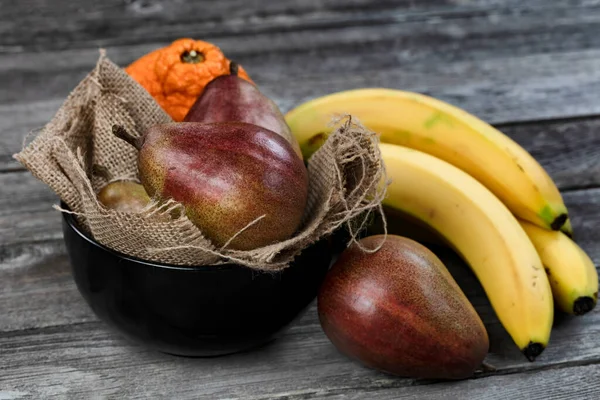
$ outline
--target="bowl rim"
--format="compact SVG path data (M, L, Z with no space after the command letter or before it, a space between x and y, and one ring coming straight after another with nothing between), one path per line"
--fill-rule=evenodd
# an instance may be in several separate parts
M242 265L233 263L226 263L217 265L213 264L198 266L190 266L165 263L160 263L128 255L112 249L100 243L91 237L81 229L78 223L72 214L65 212L61 212L63 218L72 230L73 230L82 238L89 243L114 256L132 263L139 264L149 267L159 268L173 270L178 270L202 272L219 272L225 270L232 270L236 268L246 269L253 273L259 273L262 271L253 270ZM63 202L61 202L61 208L67 210L71 209Z

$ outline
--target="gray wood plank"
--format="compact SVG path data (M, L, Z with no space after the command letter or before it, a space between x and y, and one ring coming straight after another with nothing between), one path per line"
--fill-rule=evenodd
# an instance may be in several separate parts
M454 7L452 2L432 2L433 11L411 2L404 4L412 13L407 19L381 25L333 26L326 30L313 29L234 36L210 36L228 54L244 64L266 94L274 98L284 111L308 99L336 91L369 86L383 86L427 93L457 105L493 123L600 114L600 51L593 35L600 27L600 9L588 2L556 3L541 8L542 2L524 6L501 6L499 2L481 0L470 6ZM31 130L42 127L52 116L66 95L93 66L98 56L97 48L87 48L67 50L0 54L0 165L0 170L15 169L20 166L9 157L20 148L23 136ZM145 42L138 45L108 47L110 58L122 66L165 42ZM70 2L61 2L51 7L33 0L30 4L48 15L76 13ZM335 12L346 12L341 2L309 2L307 13L323 8ZM372 7L359 0L350 10L367 8L372 11L387 6L384 2ZM589 173L573 186L593 185L597 174ZM83 4L81 13L97 19L105 11L91 12ZM105 6L113 12L121 11L123 4L111 3ZM561 167L556 169L568 182L572 176ZM21 8L13 10L12 19L23 13ZM583 171L591 171L581 165L576 167ZM182 9L195 6L187 3ZM434 13L446 15L445 20ZM590 132L585 138L596 137Z
M10 383L10 389L29 393L35 398L43 390L58 390L74 396L91 387L102 393L134 394L143 387L139 395L176 393L183 397L204 394L209 398L244 398L248 393L258 397L299 395L309 398L357 391L390 390L428 383L389 377L366 369L340 355L322 333L317 317L315 305L276 343L259 351L215 360L184 360L154 353L125 341L96 319L79 295L71 278L69 265L60 237L59 214L50 208L55 198L45 187L23 172L0 175L0 187L11 188L11 192L0 196L1 226L7 227L21 219L25 222L12 229L0 230L0 300L2 307L0 318L0 348L6 367L0 373L0 388ZM519 353L497 320L479 284L462 262L450 250L433 247L449 268L483 319L491 339L491 352L488 359L502 374L559 366L600 362L600 348L593 338L600 336L600 309L580 318L557 316L550 346L535 363L530 363ZM580 244L589 254L600 265L600 235L596 228L600 222L600 189L566 192L565 198L573 214L573 221ZM31 202L20 202L15 193L23 193ZM84 385L85 380L92 382L90 387Z
M214 35L221 36L310 29L326 30L338 26L378 25L401 22L451 19L461 16L488 15L496 19L507 19L524 14L537 14L545 12L576 12L583 16L596 5L592 2L579 0L549 2L538 0L523 2L517 1L477 0L466 2L447 0L403 1L380 1L354 0L350 2L338 0L282 1L272 4L255 1L251 3L239 0L223 2L203 1L179 1L174 4L166 1L110 0L97 4L90 1L69 2L62 0L55 1L31 0L10 4L5 0L0 17L0 51L13 52L62 48L131 44L152 40L169 40L182 36L205 37Z
M59 102L55 101L53 102L32 102L19 104L5 105L0 105L0 171L7 170L22 169L22 165L12 158L12 155L20 151L27 138L32 139L35 137L35 133L50 121L60 106Z
M367 392L356 392L328 395L327 399L339 399L355 400L367 398L374 400L426 399L430 400L453 399L484 399L489 400L516 399L543 400L566 399L591 400L598 398L600 365L591 365L569 368L548 370L523 374L497 376L484 379L470 380L453 383L441 383L414 388L386 389ZM299 398L306 399L307 397L293 397L289 399ZM311 398L320 398L318 394Z
M0 175L0 186L2 189L0 192L0 216L15 215L15 211L25 214L47 208L51 203L57 199L49 187L42 182L35 178L26 170L21 172L9 173Z
M4 299L7 309L14 308L18 310L39 307L40 298L29 297L30 293L38 293L44 298L58 287L63 288L68 279L68 268L63 247L59 212L51 208L57 201L56 196L43 184L26 172L0 174L0 187L4 188L0 193L0 294L6 291L9 295ZM566 203L570 210L578 242L590 255L597 265L600 265L600 232L596 229L600 222L600 189L571 191L564 194ZM30 311L18 312L0 324L0 331L29 328L40 325L40 318L46 320L41 326L66 323L72 319L67 311L64 321L50 313L34 314L32 319L22 318ZM458 260L450 254L443 254L444 258L452 262L456 271L467 280L464 285L465 289L477 283ZM54 277L48 276L43 272L49 262L62 272ZM68 302L55 296L57 304L69 304L77 296L72 292L68 294ZM484 299L482 290L473 292L480 298ZM487 303L483 303L482 313L486 310ZM41 278L31 278L30 273ZM24 290L10 289L16 286ZM75 315L81 315L79 309Z
M31 243L27 246L20 244L14 245L13 250L5 253L5 246L0 251L0 258L10 258L12 262L0 262L0 275L2 279L0 286L0 301L2 305L0 313L0 333L14 330L33 329L57 325L74 324L97 320L80 296L75 287L71 276L70 265L65 254L64 245L60 239L46 242Z
M452 0L396 1L338 0L223 2L108 0L101 4L88 1L0 0L0 172L20 169L10 156L20 148L23 135L48 121L70 89L94 66L98 46L108 46L109 56L122 65L179 36L196 36L218 43L228 55L242 63L267 94L274 98L284 111L305 100L334 91L367 86L387 86L426 93L447 100L499 125L541 161L564 191L579 242L599 266L600 262L600 189L572 190L600 185L600 150L599 117L571 118L600 114L600 46L596 38L600 25L600 2L587 0L545 1ZM155 353L126 341L97 320L76 291L61 238L60 214L51 208L57 197L24 171L0 174L0 398L113 398L302 399L491 398L597 398L600 372L600 309L580 318L557 316L550 346L534 364L525 361L497 320L479 284L458 257L447 249L431 247L441 256L481 316L492 339L489 361L499 368L496 374L453 383L421 381L393 377L369 370L340 355L322 333L314 306L279 340L259 351L216 359L185 359ZM513 123L544 119L548 122Z
M60 238L60 213L52 208L52 204L58 204L58 197L43 183L35 178L27 171L20 171L0 174L0 232L0 246L9 247L17 243L25 243L45 241ZM600 222L600 188L587 190L573 190L562 193L574 225L578 241L600 265L600 232L595 228ZM526 130L514 133L522 136L530 135L530 140L535 141L538 136ZM552 130L541 127L539 131L540 136ZM589 164L589 168L597 168L596 164ZM517 131L521 126L508 128ZM0 258L4 263L11 260ZM557 151L562 146L557 145ZM552 146L549 151L554 151Z
M498 128L518 142L534 156L549 173L561 189L575 189L585 187L592 187L600 185L600 117L507 125L497 124ZM22 148L23 139L27 134L25 128L28 123L28 117L35 114L19 113L11 107L5 108L6 113L3 113L3 106L0 105L0 171L16 170L23 168L12 156ZM45 118L50 119L54 111L38 103L30 103L27 108L36 111ZM5 115L6 119L1 118Z
M0 346L4 361L0 369L0 388L22 393L29 398L47 398L49 394L58 394L72 399L92 393L102 398L135 398L277 399L348 398L394 398L426 394L439 397L445 394L451 399L474 392L475 398L485 398L520 391L521 397L549 395L556 387L550 383L561 377L561 390L554 393L587 395L597 389L598 365L570 370L569 365L584 365L598 361L597 351L594 359L578 359L572 348L560 370L565 372L551 375L552 379L535 378L538 384L528 377L543 376L549 372L543 370L556 367L542 361L527 365L530 373L514 375L516 369L500 370L501 375L453 383L437 383L389 376L363 367L340 355L321 332L290 334L259 350L221 358L205 359L187 359L155 353L129 343L109 331L101 324L91 322L60 327L0 334ZM585 331L580 339L592 343L591 336L598 331Z
M5 254L20 254L18 248L13 245L20 243L24 244L26 248L32 243L60 238L60 214L52 209L52 204L58 203L58 197L43 183L35 178L28 172L25 172L6 173L0 175L0 217L0 244L4 249L0 256L0 263L5 259Z
M433 80L438 73L455 76L482 61L522 56L598 49L598 44L592 39L600 26L600 9L586 9L572 8L555 10L549 6L536 12L519 13L512 9L510 18L499 15L478 15L444 21L436 19L371 26L334 27L323 31L315 30L234 36L195 36L215 42L231 57L245 65L259 84L275 80L280 87L282 80L303 82L305 77L324 76L325 81L337 76L345 80L349 74L373 75L392 68L407 75L426 67ZM0 80L4 88L0 102L37 101L67 94L64 86L71 87L92 67L97 57L97 45L80 49L19 54L5 54L0 57ZM125 65L148 51L166 44L170 40L152 41L148 39L142 44L126 46L108 46L109 54L116 62ZM448 62L470 61L474 65L452 66ZM505 83L515 78L507 71L501 74ZM588 68L585 72L593 72L593 68Z
M535 159L546 169L561 190L591 187L600 185L600 118L589 118L585 119L559 120L521 124L501 125L497 127L530 152Z

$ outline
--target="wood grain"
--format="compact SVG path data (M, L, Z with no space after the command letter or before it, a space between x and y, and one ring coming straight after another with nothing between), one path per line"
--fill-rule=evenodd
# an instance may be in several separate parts
M51 118L71 89L92 69L98 57L98 47L107 47L109 57L121 66L178 37L192 36L217 43L228 56L244 65L261 88L286 111L308 99L336 91L369 86L383 86L426 93L459 106L498 126L533 154L557 181L569 208L578 242L600 266L600 64L600 3L595 0L503 0L390 0L224 1L108 0L103 2L56 0L0 0L0 281L0 399L92 398L263 399L483 399L598 399L600 368L600 308L578 319L557 313L549 347L533 364L524 359L498 321L479 283L460 259L448 249L430 246L444 261L484 321L490 336L491 349L487 361L498 367L496 374L479 373L472 379L456 382L431 382L393 377L365 368L338 353L320 329L315 303L279 340L257 351L214 359L187 359L156 353L126 341L96 318L76 290L62 239L60 214L51 208L58 198L12 159L29 131L40 128Z
M561 190L600 186L600 118L588 118L586 119L558 120L520 124L501 125L497 127L530 152L533 157L546 169Z
M484 73L497 64L496 78L491 80L498 86L517 84L514 80L520 78L512 71L523 68L521 64L531 62L540 78L557 73L553 54L562 54L562 71L569 66L582 75L593 74L586 79L593 82L598 77L591 63L598 60L593 50L598 50L598 44L590 39L600 26L600 9L575 9L547 11L543 7L539 12L521 13L512 10L511 18L491 15L478 15L444 21L436 17L410 22L393 23L385 25L336 27L325 30L310 30L234 36L198 36L218 44L228 56L243 64L260 85L291 83L304 84L306 78L323 78L324 83L334 77L341 82L355 75L354 80L361 78L374 83L380 79L387 85L396 85L414 81L412 75L422 70L433 80L427 87L436 88L440 83ZM46 50L34 53L8 53L0 56L0 76L5 87L0 102L37 101L66 93L84 74L92 68L97 58L97 45L60 51ZM118 63L125 65L149 51L167 44L170 40L154 41L144 36L144 42L133 45L116 44L108 46L108 55ZM404 81L397 82L398 77L406 76ZM14 88L30 89L22 93ZM389 69L396 73L387 76ZM479 65L486 61L491 65ZM551 22L553 29L547 30Z
M486 379L465 381L458 383L442 383L420 387L416 390L409 388L379 390L367 393L370 400L397 399L429 399L433 400L442 399L484 399L495 400L525 398L533 400L575 399L588 400L597 399L599 387L597 377L600 372L600 365L591 365L572 368L558 369L522 374L491 377ZM354 400L363 399L365 394L355 392L335 394L326 398L331 399L350 399Z
M98 57L98 45L107 45L109 57L120 65L126 65L137 57L167 43L182 32L172 30L174 20L192 21L208 31L197 35L220 45L227 55L242 63L265 92L286 111L306 100L336 91L362 87L382 86L426 93L455 104L492 123L502 123L600 114L600 48L593 38L600 27L600 8L589 2L501 2L485 0L457 4L451 1L403 2L380 2L354 1L349 5L338 0L299 2L286 1L273 8L258 4L248 7L237 7L238 3L220 2L207 8L207 2L183 2L172 8L166 2L107 2L101 7L63 1L49 3L39 0L22 2L32 7L4 7L9 13L0 13L0 34L0 42L12 49L11 41L22 41L17 50L0 52L0 151L0 170L14 170L20 167L10 156L21 148L22 139L29 131L41 128L53 115L69 92L93 67ZM568 182L574 175L581 179L567 187L595 185L594 171L584 176L572 174L561 166L556 169ZM205 22L214 18L218 27L236 19L242 28L225 33L197 21ZM280 28L266 32L252 31L252 26L264 26L264 18L279 22ZM105 24L106 31L90 28L94 22ZM593 144L581 143L576 139L572 147L582 145L593 151ZM30 45L41 46L35 52L21 51ZM325 18L323 25L314 25L312 18ZM149 32L127 33L122 29L141 29ZM576 165L578 171L590 171L587 166ZM107 41L107 32L115 37Z
M46 263L52 260L57 263L56 268L60 271L58 285L64 285L66 277L69 273L62 243L62 234L60 222L60 213L51 207L59 200L45 185L34 178L27 172L0 173L0 187L4 188L0 193L0 289L8 290L14 285L13 281L17 280L33 285L30 292L45 293L44 279L52 279L43 273ZM570 211L577 240L593 259L600 266L600 232L596 229L600 222L600 189L571 191L564 193L566 204ZM25 318L7 319L0 326L0 331L33 327L38 318L46 317L50 321L54 321L54 312L35 317L29 321ZM11 295L5 299L15 307L38 301L28 297L29 292L25 291L21 293L13 290ZM453 265L459 266L455 269L467 277L472 277L455 257L445 254L446 259L454 260ZM38 282L35 278L30 277L29 273L40 274L42 281ZM477 284L473 278L464 284L465 290L472 284ZM8 276L2 276L3 273L13 274ZM51 285L47 290L54 290ZM23 198L29 199L24 203ZM480 290L479 295L484 297Z
M511 124L498 124L497 127L520 144L533 155L548 172L561 190L591 187L596 187L600 185L600 117L588 118L550 121L533 123ZM22 166L12 158L13 154L21 150L23 141L25 135L23 126L20 122L27 123L27 116L22 121L19 117L2 119L2 106L0 106L0 171L20 170ZM50 120L52 112L42 108L38 111ZM15 122L3 132L3 127L11 123ZM36 102L29 106L36 109Z
M17 243L26 243L59 239L61 235L60 230L60 213L51 207L59 201L58 197L44 184L36 179L27 171L8 172L0 175L0 185L3 189L0 193L0 246L9 247ZM563 193L564 200L570 212L578 242L588 251L597 264L600 264L600 236L600 232L596 228L600 223L600 188L584 190L570 190ZM10 262L10 259L0 259L1 262ZM521 128L512 126L509 130ZM541 128L541 132L549 131ZM531 135L531 139L535 139L535 135ZM527 134L525 131L519 134Z
M555 386L538 377L536 386L527 376L544 376L551 365L542 361L527 365L531 373L514 375L517 369L501 369L500 375L452 383L440 383L393 377L363 367L340 355L321 332L288 334L274 343L257 351L222 358L206 359L186 359L151 352L125 341L98 323L90 322L65 326L0 334L0 345L5 363L0 368L0 388L27 394L27 398L47 398L51 393L71 398L91 393L103 398L173 398L242 399L308 399L335 396L357 398L380 395L384 398L399 398L393 396L429 394L440 397L444 392L453 399L474 392L482 398L521 391L521 395L540 396L543 392L549 399ZM593 358L581 358L571 346L559 371L566 371L558 375L573 382L569 385L561 384L563 393L586 395L598 387L598 381L584 373L585 369L570 370L569 366L585 365L598 362L598 354ZM598 331L583 331L580 341L594 342L590 338ZM587 367L596 375L598 365ZM572 332L584 326L572 326ZM510 384L509 389L499 388Z
M6 231L0 238L3 257L0 261L0 300L5 311L0 320L0 351L7 366L0 373L0 388L27 394L24 398L37 398L52 394L77 397L90 390L109 398L113 396L163 398L174 392L180 398L321 398L327 396L351 396L355 391L391 397L420 392L431 383L387 376L364 368L338 353L321 331L314 305L281 339L259 351L211 360L191 360L161 355L127 342L96 319L79 295L70 276L70 269L60 237L59 214L50 208L55 198L44 186L23 172L0 175L0 187L11 188L11 193L0 196L1 217L26 220L11 235ZM446 249L432 247L445 262L483 319L491 339L491 352L487 361L497 366L499 375L600 362L600 349L592 338L600 336L600 309L580 318L557 316L550 346L535 363L530 363L519 353L497 320L478 282L456 255ZM600 189L565 192L565 199L573 214L573 222L582 246L600 265L600 236L596 228L600 220ZM442 390L473 390L477 393L485 393L485 381L505 382L502 377L480 377L475 381L465 381ZM14 193L22 193L33 200L25 204L15 199ZM23 253L11 255L5 249L20 247ZM435 384L429 393L435 397L440 384Z
M271 4L238 0L223 2L205 1L179 1L175 4L162 0L108 0L99 5L92 2L81 2L30 0L21 2L19 7L4 6L0 19L0 51L10 52L33 51L62 48L132 44L151 41L166 41L181 37L235 36L296 30L326 30L337 27L393 24L429 20L442 21L461 17L490 16L493 23L525 14L553 14L558 17L564 17L565 13L575 12L583 16L594 10L596 5L588 1L549 2L541 0L523 2L517 1L477 0L466 2L448 0L402 1L332 0L312 0L299 2L291 0L285 0Z

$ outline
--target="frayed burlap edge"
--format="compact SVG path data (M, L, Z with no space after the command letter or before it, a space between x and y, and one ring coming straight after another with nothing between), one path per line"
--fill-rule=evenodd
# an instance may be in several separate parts
M154 202L139 214L124 213L105 208L97 199L96 193L108 181L92 174L92 164L105 166L115 178L137 179L136 151L112 135L112 125L119 124L138 136L152 125L171 121L168 116L147 92L101 52L96 68L74 89L56 114L31 143L15 156L32 174L45 183L64 201L83 227L99 242L108 247L133 257L170 264L194 266L234 262L257 270L276 271L283 269L305 248L344 226L353 243L373 212L382 212L381 205L386 189L385 169L378 146L378 138L351 116L345 115L335 121L327 141L308 161L309 195L301 229L291 239L249 251L242 251L215 247L185 215L176 219L169 218L173 209L182 208L175 202L162 203Z

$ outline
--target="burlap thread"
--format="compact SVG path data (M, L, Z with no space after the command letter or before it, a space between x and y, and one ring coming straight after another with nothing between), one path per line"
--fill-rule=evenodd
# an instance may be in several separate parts
M373 211L381 211L381 202L385 194L385 170L378 147L378 138L351 116L342 116L332 126L332 131L325 143L308 161L309 183L309 197L301 228L291 239L249 251L241 251L215 247L185 215L175 219L165 218L172 210L183 207L175 202L150 204L141 214L129 214L108 209L98 202L96 194L107 183L106 178L92 174L92 165L97 164L106 167L115 179L137 179L137 151L113 135L111 129L114 124L122 125L130 132L138 136L154 124L171 122L170 118L146 91L123 70L112 62L102 51L97 65L74 89L53 118L23 150L14 156L36 177L48 185L78 218L79 222L95 240L112 249L137 258L170 264L193 266L235 262L257 270L274 271L283 269L305 248L343 226L347 228L353 242Z

